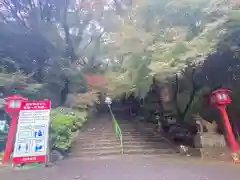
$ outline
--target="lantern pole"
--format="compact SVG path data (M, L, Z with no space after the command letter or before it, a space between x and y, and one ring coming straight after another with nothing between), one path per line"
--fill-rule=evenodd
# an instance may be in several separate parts
M17 125L18 118L20 110L20 107L11 107L11 102L14 101L19 101L20 103L25 100L27 100L27 98L25 98L16 94L13 94L13 95L5 99L6 101L5 110L11 117L11 121L8 135L7 140L5 147L4 154L2 162L2 165L5 165L8 161L13 149L13 143L15 136Z
M17 125L18 113L12 113L11 116L11 120L10 127L8 135L7 142L5 148L4 154L2 162L2 165L5 165L7 163L12 152L13 147L13 143L16 130Z
M227 139L229 143L231 146L232 153L237 153L238 151L238 145L235 139L233 132L232 127L230 123L229 118L226 111L226 105L221 105L223 106L217 106L218 110L219 109L222 119L224 123Z
M222 88L212 92L207 96L209 101L210 105L217 108L220 112L221 117L225 128L225 135L228 142L230 146L232 154L232 157L235 163L239 163L238 150L238 144L236 141L233 131L226 109L227 105L231 103L231 100L228 93L230 91L227 89Z

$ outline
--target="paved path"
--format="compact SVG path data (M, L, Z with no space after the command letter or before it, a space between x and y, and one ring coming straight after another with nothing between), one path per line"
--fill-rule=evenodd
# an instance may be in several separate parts
M63 161L59 164L50 168L46 168L26 170L0 170L1 178L3 180L36 180L240 180L240 166L236 165L231 165L212 163L200 163L193 161L180 161L165 159L160 160L156 158L151 158L131 157L131 156L126 158L94 160L71 159Z

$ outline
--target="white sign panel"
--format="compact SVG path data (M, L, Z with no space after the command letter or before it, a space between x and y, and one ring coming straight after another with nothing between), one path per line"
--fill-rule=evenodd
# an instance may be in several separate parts
M22 103L21 110L19 114L15 143L13 157L13 162L16 163L42 162L46 161L48 141L48 136L50 117L50 101L27 101Z
M6 128L6 123L7 125L6 120L0 120L0 132L4 132Z

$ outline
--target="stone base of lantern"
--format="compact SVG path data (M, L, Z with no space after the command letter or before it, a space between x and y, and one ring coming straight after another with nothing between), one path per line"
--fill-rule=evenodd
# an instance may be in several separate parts
M219 160L224 162L228 162L233 161L236 163L239 163L239 154L237 153L232 153L230 148L226 145L225 137L223 135L215 134L204 133L200 136L201 135L196 135L194 138L194 142L195 148L191 150L192 152L191 154L193 155L200 156L202 160Z
M239 159L240 154L238 153L232 153L231 156L232 154L232 159L234 162L235 163L240 163L240 157Z

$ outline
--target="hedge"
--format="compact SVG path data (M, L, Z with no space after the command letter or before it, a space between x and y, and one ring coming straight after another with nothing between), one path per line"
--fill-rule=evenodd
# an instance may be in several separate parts
M58 108L56 109L51 110L51 122L50 135L52 148L54 148L63 150L67 150L72 147L73 139L73 134L81 128L83 124L87 119L87 113L85 112L76 112L69 109Z

